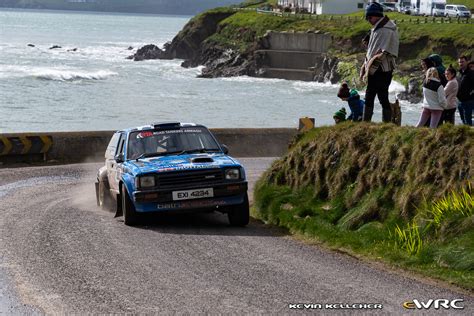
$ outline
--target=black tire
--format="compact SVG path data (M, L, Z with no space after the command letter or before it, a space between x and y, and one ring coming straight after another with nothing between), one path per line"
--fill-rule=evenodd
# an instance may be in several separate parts
M129 196L127 191L124 184L123 186L122 184L121 197L122 205L122 209L124 220L125 225L130 226L134 226L138 224L139 222L139 214L136 212L135 207Z
M229 211L228 212L228 219L231 226L237 226L241 227L246 226L249 222L249 205L248 196L246 192L244 199L244 201L242 204L231 207Z
M109 191L104 182L100 181L99 180L98 193L98 206L99 206L104 210L108 210L108 211L112 210L113 201Z

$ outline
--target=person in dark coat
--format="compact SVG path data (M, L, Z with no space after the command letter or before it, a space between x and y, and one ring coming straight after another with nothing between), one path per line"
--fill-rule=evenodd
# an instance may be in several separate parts
M365 18L373 26L367 41L367 37L363 40L367 45L367 52L364 64L361 69L360 76L361 80L367 78L367 85L363 118L364 121L371 121L373 113L375 97L377 96L382 106L382 118L383 122L391 122L392 116L388 90L392 80L393 72L396 66L395 60L398 56L399 48L399 37L396 24L390 20L387 16L384 16L383 8L378 2L371 2L366 8Z
M466 56L462 56L458 59L458 63L460 67L460 75L459 86L457 95L458 101L459 99L458 107L463 124L467 125L472 126L472 113L474 106L474 72L468 66L468 59Z

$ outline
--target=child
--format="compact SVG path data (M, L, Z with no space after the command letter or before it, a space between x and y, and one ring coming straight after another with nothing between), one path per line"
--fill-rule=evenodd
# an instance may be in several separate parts
M335 112L334 116L333 117L335 121L336 124L343 122L346 120L346 113L347 115L345 108L341 108L339 111Z
M347 119L354 121L361 121L362 119L365 102L361 99L356 89L349 90L347 83L343 83L341 86L337 95L340 98L344 101L347 101L351 112Z
M423 83L423 94L424 98L423 103L423 110L420 117L417 127L422 127L430 118L430 128L435 128L437 127L444 109L447 107L447 102L445 93L442 85L439 78L438 72L436 68L432 67L427 70L425 79Z

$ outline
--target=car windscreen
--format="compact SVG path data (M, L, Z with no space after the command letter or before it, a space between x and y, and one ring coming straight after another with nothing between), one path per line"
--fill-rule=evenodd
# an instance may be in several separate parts
M209 152L221 152L219 146L207 129L202 127L183 127L178 129L162 130L152 130L138 131L130 133L127 151L127 159L136 159L142 157L163 156L161 155Z
M465 7L458 7L458 10L461 11L470 11Z
M434 4L434 8L437 9L445 9L445 4Z

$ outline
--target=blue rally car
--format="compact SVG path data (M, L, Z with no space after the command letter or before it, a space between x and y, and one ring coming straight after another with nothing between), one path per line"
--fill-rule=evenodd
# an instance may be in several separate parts
M98 172L96 186L97 204L104 209L113 209L117 216L123 215L125 224L132 226L138 224L142 214L152 212L193 212L217 210L227 214L231 226L246 226L249 221L249 205L245 170L238 161L227 155L228 151L226 146L220 144L206 127L201 125L175 122L154 124L147 126L117 131L112 137L105 154L106 163Z

